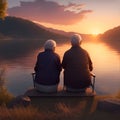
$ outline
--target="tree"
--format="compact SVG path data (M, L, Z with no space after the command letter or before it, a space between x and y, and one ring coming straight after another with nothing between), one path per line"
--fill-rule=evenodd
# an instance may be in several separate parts
M4 19L6 15L7 5L7 0L0 0L0 19Z

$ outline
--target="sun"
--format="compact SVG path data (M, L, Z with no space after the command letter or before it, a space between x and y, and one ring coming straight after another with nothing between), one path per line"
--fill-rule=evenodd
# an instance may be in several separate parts
M96 36L101 33L98 31L94 31L93 30L92 35Z
M91 34L94 36L96 36L102 32L98 29L93 29L92 31L91 29Z

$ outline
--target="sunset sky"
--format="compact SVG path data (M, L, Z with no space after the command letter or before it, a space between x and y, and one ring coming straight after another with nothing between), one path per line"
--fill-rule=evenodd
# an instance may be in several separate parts
M8 15L21 17L34 21L38 22L43 25L57 29L63 30L66 31L71 31L88 34L95 34L102 33L109 29L111 29L120 25L120 0L8 0ZM19 2L22 1L21 3Z

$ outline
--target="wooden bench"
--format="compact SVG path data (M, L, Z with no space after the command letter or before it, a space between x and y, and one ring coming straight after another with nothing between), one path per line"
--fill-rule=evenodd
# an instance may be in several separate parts
M68 92L64 90L61 90L55 93L46 93L40 92L35 89L35 83L34 85L35 81L34 83L35 79L35 73L32 73L33 82L34 88L32 89L27 90L25 94L26 96L33 97L89 97L87 96L91 97L96 95L95 88L95 76L96 78L95 74L91 73L92 78L91 82L92 82L90 86L90 88L88 88L83 92Z

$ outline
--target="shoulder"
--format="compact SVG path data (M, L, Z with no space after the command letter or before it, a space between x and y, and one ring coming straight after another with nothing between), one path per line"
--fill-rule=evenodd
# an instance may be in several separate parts
M60 55L57 53L53 52L54 56L57 56L55 57L60 58Z
M39 52L38 55L41 55L45 53L45 51L41 52Z
M42 56L45 52L39 52L37 56L38 57Z
M86 54L88 54L88 51L82 48L80 49Z
M72 50L72 48L68 49L67 51L65 51L64 55L69 54Z

